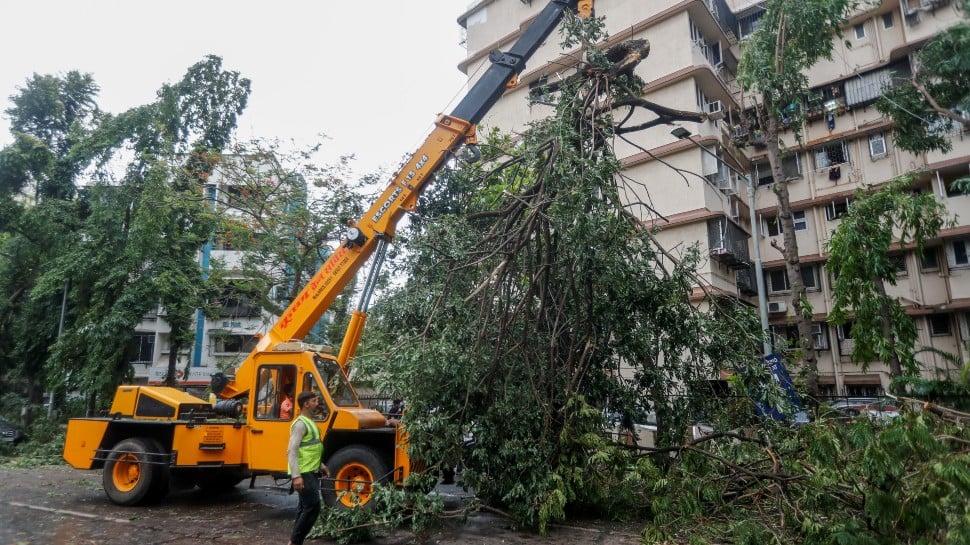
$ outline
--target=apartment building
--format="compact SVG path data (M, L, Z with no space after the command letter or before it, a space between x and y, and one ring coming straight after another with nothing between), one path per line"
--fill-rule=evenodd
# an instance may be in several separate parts
M905 74L911 70L911 54L937 33L961 19L951 0L882 0L852 14L844 33L847 44L837 42L832 60L819 63L807 74L817 97L808 106L811 115L800 147L791 133L781 136L791 152L785 160L786 181L791 195L803 277L814 312L813 329L823 392L832 395L875 395L887 389L888 369L877 362L864 369L851 362L852 342L851 324L838 328L826 322L831 304L832 277L825 271L825 246L860 185L879 185L907 172L918 171L918 190L933 193L959 221L956 227L945 229L922 256L904 247L895 256L901 279L890 291L903 303L919 329L918 347L933 348L919 353L926 378L955 377L959 367L939 353L951 354L960 362L970 358L970 195L954 194L948 182L970 174L970 138L954 128L952 152L915 155L894 148L890 122L872 106L892 74ZM789 284L781 254L771 243L782 244L773 182L759 131L741 126L739 112L747 105L735 80L743 39L757 28L764 2L744 0L595 0L596 14L605 17L609 45L636 38L649 39L651 52L635 71L645 82L645 99L676 109L707 113L707 121L654 127L614 141L614 149L625 166L625 175L648 188L653 215L644 210L642 220L653 224L663 217L658 238L668 249L697 241L709 257L700 272L709 290L759 306L756 255L760 255L765 292L764 299L775 352L784 351L792 334ZM490 50L507 48L546 2L539 0L479 0L458 18L465 31L468 56L459 66L473 83L484 70ZM508 91L481 124L514 131L551 113L549 106L529 102L529 90L542 78L554 79L568 75L581 56L578 50L563 52L553 37L532 58L517 87ZM697 175L682 177L671 166ZM632 188L629 197L647 199Z
M247 356L255 345L258 335L267 332L278 317L263 309L258 300L258 294L247 294L230 283L225 292L214 301L219 310L217 317L206 317L200 309L195 313L194 339L191 345L184 347L178 357L178 380L185 386L208 385L212 374L237 365ZM156 308L156 311L145 316L136 328L132 361L136 383L158 383L163 381L168 371L171 329L164 316L164 308ZM204 196L209 205L224 214L242 219L234 206L243 189L229 172L246 169L238 158L228 157L223 160L239 162L233 169L218 164L206 183ZM196 258L206 272L217 263L232 278L244 279L242 264L245 252L236 247L228 237L217 235L200 249ZM272 179L272 169L266 168L267 179ZM285 291L281 288L274 291L282 298ZM329 320L328 314L321 322Z

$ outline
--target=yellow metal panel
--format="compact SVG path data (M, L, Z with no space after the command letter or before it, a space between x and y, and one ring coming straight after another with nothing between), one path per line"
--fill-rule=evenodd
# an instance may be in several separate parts
M83 469L91 469L93 465L92 459L100 445L108 424L107 420L93 420L71 419L68 424L63 454L64 460L74 468Z
M152 397L169 405L176 408L181 404L185 403L190 404L207 403L207 401L191 395L181 390L169 387L150 387L141 387L141 391L142 395L148 394Z
M288 444L291 422L287 421L261 420L252 420L245 433L247 463L252 470L289 473L287 466L286 452Z
M372 429L386 426L386 420L381 413L373 409L357 408L342 408L337 411L333 428L343 430Z
M411 460L408 451L408 436L403 426L398 425L396 429L395 438L394 461L394 470L401 468L401 472L395 471L394 474L395 484L402 484L403 480L407 478L411 471Z
M110 414L120 414L126 416L133 416L139 387L135 386L119 386L116 391L109 413Z
M172 450L177 453L175 465L180 466L193 466L209 463L213 464L218 463L236 465L244 463L243 457L245 437L244 427L235 427L231 424L205 424L191 427L185 426L176 426L173 439Z

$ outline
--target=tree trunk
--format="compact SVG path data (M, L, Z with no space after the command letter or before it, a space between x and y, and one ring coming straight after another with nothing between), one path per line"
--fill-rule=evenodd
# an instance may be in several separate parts
M881 328L882 334L888 345L887 349L889 354L886 363L890 369L890 374L891 378L895 378L899 377L903 374L899 357L896 350L896 338L892 331L892 327L888 297L886 293L884 280L880 278L874 278L873 281L875 291L880 300L880 306ZM903 393L893 388L892 394L897 394Z
M782 252L786 265L786 269L791 290L791 303L795 322L798 332L801 357L801 364L806 372L808 401L814 405L819 394L817 360L811 329L813 313L805 295L806 291L801 274L800 261L787 182L782 163L779 142L779 122L776 116L771 114L774 110L768 102L766 145L768 158L775 182L773 188L778 200L779 210L778 219L783 232L784 246L778 249Z
M177 386L177 365L178 357L181 347L182 326L174 320L172 321L170 335L170 349L168 361L168 367L164 384L171 387Z

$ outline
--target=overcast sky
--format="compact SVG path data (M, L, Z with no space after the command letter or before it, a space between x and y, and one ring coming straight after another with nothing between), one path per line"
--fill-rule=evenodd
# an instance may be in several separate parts
M358 171L369 171L380 166L394 169L403 155L412 152L427 134L437 113L450 111L456 96L463 92L465 77L455 66L465 57L457 17L471 4L471 0L168 0L153 2L134 0L26 0L4 2L0 12L0 94L4 111L10 106L9 100L32 74L63 74L71 70L91 73L101 89L98 102L102 110L115 113L152 101L161 84L177 82L189 67L211 53L223 58L223 69L237 71L252 81L252 94L237 131L238 138L277 138L307 143L319 141L316 135L323 132L331 138L326 145L333 155L356 152ZM7 116L0 113L0 146L11 143Z

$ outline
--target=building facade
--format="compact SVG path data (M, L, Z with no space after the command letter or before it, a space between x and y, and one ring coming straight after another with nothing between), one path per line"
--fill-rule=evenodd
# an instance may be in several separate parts
M963 17L949 0L882 0L853 13L844 32L847 42L836 42L833 60L818 63L807 73L816 99L811 102L801 147L790 132L781 136L790 149L784 162L804 280L814 313L813 333L823 394L856 396L881 394L889 385L888 368L876 362L863 369L851 362L852 343L851 324L836 328L827 321L832 305L832 279L826 270L824 246L850 205L855 191L864 185L878 186L908 172L918 172L917 189L937 196L958 224L941 232L922 256L905 247L894 255L900 275L898 285L888 287L913 317L919 333L920 360L925 378L956 378L960 366L941 354L951 354L958 363L970 360L970 195L954 193L948 182L970 174L970 138L954 127L952 152L915 155L895 148L890 122L872 106L891 76L910 72L912 54L929 39ZM783 352L793 334L789 284L782 255L774 244L781 245L777 199L760 132L741 126L739 113L749 105L735 79L744 38L756 29L765 2L740 0L595 0L596 14L605 18L609 46L629 39L649 39L651 52L635 71L646 83L643 98L671 108L708 114L705 122L658 126L619 138L612 145L628 176L649 190L649 199L633 186L628 188L631 200L649 201L655 213L641 218L649 224L664 218L658 240L667 248L698 242L709 258L699 272L708 289L759 306L757 268L752 257L759 254L765 290L764 299L775 352ZM545 2L525 0L478 0L458 20L465 30L468 55L460 66L472 83L485 70L490 50L507 49ZM510 89L481 124L509 131L522 130L529 122L551 114L551 107L529 102L530 84L567 75L580 59L580 50L563 52L553 37L531 59L516 88ZM691 141L671 134L679 127L693 136ZM682 177L671 166L694 175Z
M211 303L218 309L216 317L206 317L201 310L195 312L194 341L178 354L177 380L185 386L198 386L209 385L211 374L233 368L243 361L255 345L259 336L270 329L279 317L264 309L258 300L259 294L247 295L243 289L236 289L231 280L224 293ZM136 383L161 383L168 372L171 328L166 321L164 308L158 307L155 311L143 317L135 332L132 362ZM222 165L216 165L204 188L206 203L219 213L244 222L241 213L235 209L235 201L245 188L231 173L247 170L246 165L232 157L226 157ZM218 234L198 251L197 258L205 275L216 265L229 278L247 279L242 267L245 252L234 246L231 240ZM282 303L287 291L284 286L278 286L270 296ZM278 169L267 167L261 176L272 183ZM331 317L327 313L316 327L324 327ZM227 168L225 161L240 163ZM293 203L294 206L305 206L306 203Z

